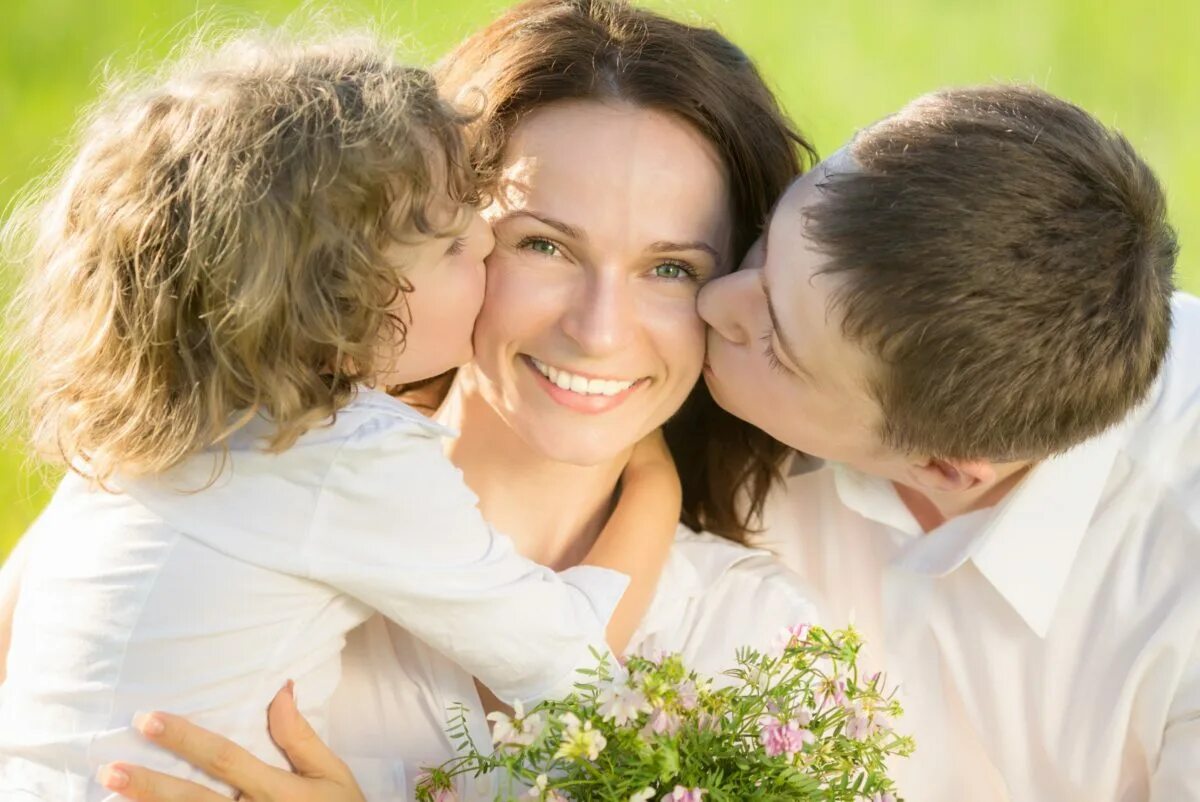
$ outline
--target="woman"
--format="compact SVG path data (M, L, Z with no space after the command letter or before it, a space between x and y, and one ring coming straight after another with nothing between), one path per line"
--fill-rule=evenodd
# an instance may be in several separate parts
M812 618L812 605L798 582L767 555L738 546L777 469L781 447L718 409L698 380L704 359L704 326L695 309L696 292L704 281L729 271L754 239L772 203L812 153L792 130L746 56L716 32L682 25L646 11L602 0L541 0L512 9L446 58L443 89L461 101L484 98L475 132L475 160L490 182L497 247L489 260L488 294L476 330L476 363L455 377L438 417L462 433L449 452L479 496L483 512L526 556L558 569L577 563L608 516L629 449L645 434L664 425L684 486L683 522L710 535L682 526L656 596L630 646L637 651L680 651L691 665L710 674L730 666L740 645L765 647L783 626ZM444 732L445 708L463 701L476 740L487 743L485 705L469 676L403 632L375 618L348 642L330 737L370 799L407 797L416 767L438 763L454 754ZM246 759L229 762L226 750L221 765L239 767L235 780L255 798L297 798L296 786L264 787L280 777ZM122 792L139 799L205 798L201 792L131 769L133 780Z

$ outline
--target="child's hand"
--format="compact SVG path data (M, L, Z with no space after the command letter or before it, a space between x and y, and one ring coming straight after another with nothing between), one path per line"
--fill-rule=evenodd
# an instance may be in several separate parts
M297 709L289 683L272 701L267 713L271 735L293 765L296 773L290 773L268 765L234 743L176 716L160 713L139 717L136 725L145 737L182 758L212 777L239 789L238 799L248 802L365 802L365 798L347 766L322 742ZM228 798L197 784L131 764L115 763L101 767L98 778L104 787L136 802L220 802Z

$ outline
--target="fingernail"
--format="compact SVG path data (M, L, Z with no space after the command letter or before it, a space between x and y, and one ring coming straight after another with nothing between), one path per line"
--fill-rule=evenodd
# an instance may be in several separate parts
M125 788L129 783L129 777L127 773L112 765L107 765L101 767L98 771L97 776L97 780L101 785L110 790L117 790Z
M295 695L294 684L294 680L290 679L285 682L284 689L288 695L294 699Z
M134 727L140 731L144 736L156 736L162 734L165 728L165 724L162 719L150 713L138 713L134 716L133 723Z

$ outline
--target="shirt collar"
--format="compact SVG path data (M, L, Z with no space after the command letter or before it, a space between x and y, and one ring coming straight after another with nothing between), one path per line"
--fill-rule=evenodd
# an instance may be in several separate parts
M715 581L736 564L752 557L771 554L766 550L744 546L706 532L696 532L681 523L676 529L676 536L659 580L656 592L645 615L630 642L630 652L637 651L643 641L651 637L678 631L690 605L708 592Z
M995 507L959 516L925 536L889 481L860 473L844 465L835 465L835 483L840 499L849 508L894 530L901 540L894 564L932 577L948 575L969 559L1040 638L1045 637L1075 559L1107 481L1121 441L1122 425L1036 465L1007 498Z
M1040 638L1045 637L1070 571L1106 485L1119 447L1123 427L1117 427L1037 465L1008 499L997 506L979 541L979 546L971 560Z

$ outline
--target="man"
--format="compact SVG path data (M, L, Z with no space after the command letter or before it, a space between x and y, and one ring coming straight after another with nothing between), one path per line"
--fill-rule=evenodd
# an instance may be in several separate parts
M700 312L710 324L708 384L720 404L807 455L765 511L765 540L823 593L830 626L853 620L872 650L868 657L899 683L917 753L895 767L903 795L916 802L1017 800L1178 802L1200 795L1200 301L1171 291L1176 247L1159 184L1126 140L1074 106L1034 89L1002 86L932 93L868 129L788 190L742 270L706 286Z

